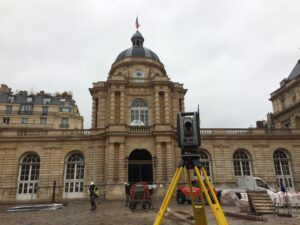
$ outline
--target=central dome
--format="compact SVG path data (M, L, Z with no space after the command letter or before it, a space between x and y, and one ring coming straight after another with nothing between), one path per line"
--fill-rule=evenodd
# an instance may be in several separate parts
M130 57L142 57L149 58L153 60L157 61L161 63L157 55L152 51L144 47L143 46L144 39L142 35L139 31L135 31L137 32L132 36L131 40L132 42L132 47L128 49L121 52L116 59L115 62L117 62L125 58Z

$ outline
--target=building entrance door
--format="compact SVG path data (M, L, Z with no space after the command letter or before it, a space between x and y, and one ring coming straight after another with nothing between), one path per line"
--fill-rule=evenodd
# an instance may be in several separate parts
M130 155L128 159L128 183L146 182L149 184L153 183L153 168L152 157L148 150L142 149L135 149Z

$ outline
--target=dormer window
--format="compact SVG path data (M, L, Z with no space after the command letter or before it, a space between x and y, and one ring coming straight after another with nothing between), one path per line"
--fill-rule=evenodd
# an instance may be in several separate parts
M9 96L8 98L8 102L10 102L10 103L14 101L15 100L15 96Z
M32 97L27 97L26 100L27 103L32 103L33 99Z
M51 103L51 98L43 98L43 104L46 105Z

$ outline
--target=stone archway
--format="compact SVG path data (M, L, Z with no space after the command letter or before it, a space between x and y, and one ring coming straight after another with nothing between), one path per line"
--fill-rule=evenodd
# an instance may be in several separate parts
M153 183L153 164L152 157L149 151L145 149L136 149L130 153L128 160L128 182L131 183L142 182Z

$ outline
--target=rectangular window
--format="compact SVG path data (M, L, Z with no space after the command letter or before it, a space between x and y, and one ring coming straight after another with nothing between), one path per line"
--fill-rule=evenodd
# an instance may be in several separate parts
M46 125L47 123L47 118L43 117L41 117L40 120L40 125Z
M6 108L5 114L12 114L12 106L11 105L7 105Z
M21 124L28 124L28 118L21 118Z
M28 115L32 114L32 110L33 106L28 104L24 105L21 105L20 108L20 114L24 115Z
M48 106L42 106L42 115L47 115L48 113Z
M72 112L72 107L60 107L60 112Z
M69 128L69 119L67 118L61 118L61 123L60 128Z
M9 124L10 120L10 118L8 117L4 117L3 120L4 125L5 124Z

